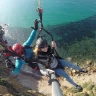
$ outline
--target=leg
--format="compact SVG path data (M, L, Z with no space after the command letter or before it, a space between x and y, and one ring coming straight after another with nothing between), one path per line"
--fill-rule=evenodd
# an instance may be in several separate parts
M66 78L67 81L73 85L79 90L82 90L83 88L75 83L65 71L61 69L56 69L54 70L57 75L58 73L58 75L63 77Z
M82 68L80 68L80 67L73 64L63 59L58 59L60 63L61 65L62 63L62 66L70 68L77 70L82 70Z
M64 70L60 69L55 69L56 74L65 78L67 78L65 79L73 85L76 86L77 85L69 76Z

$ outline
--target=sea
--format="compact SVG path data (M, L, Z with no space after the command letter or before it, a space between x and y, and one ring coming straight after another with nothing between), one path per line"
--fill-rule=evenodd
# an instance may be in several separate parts
M48 26L57 26L61 24L65 24L67 23L79 21L94 15L96 15L96 0L1 0L0 5L0 24L7 24L10 29L10 27L17 28L31 28L29 27L34 26L34 21L35 19L39 19L37 8L38 10L38 6L39 7L43 9L43 17L42 15L43 26L47 27ZM7 28L7 31L5 35L5 39L7 39L9 43L9 44L13 45L16 41L17 42L23 43L29 35L24 32L23 33L22 35L21 30L20 31L16 29L14 33L14 31L10 33Z
M3 23L9 24L10 27L19 27L28 28L33 25L33 23L35 19L39 19L39 18L38 14L37 9L39 5L42 9L43 7L43 25L45 26L52 25L56 25L65 23L69 22L78 21L86 18L90 16L96 15L96 0L1 0L0 3L0 24Z

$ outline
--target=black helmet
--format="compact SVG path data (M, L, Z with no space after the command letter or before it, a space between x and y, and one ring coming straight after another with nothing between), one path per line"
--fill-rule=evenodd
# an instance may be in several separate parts
M36 42L36 47L41 48L43 48L47 46L48 45L47 40L42 37L39 37Z

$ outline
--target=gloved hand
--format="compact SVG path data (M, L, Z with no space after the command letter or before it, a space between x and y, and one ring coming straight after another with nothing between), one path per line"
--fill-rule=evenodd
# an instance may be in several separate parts
M47 72L47 76L48 76L55 73L53 70L47 69L46 68Z
M51 74L55 74L56 73L52 70L48 69L46 69L48 72L48 76L47 74L48 78L48 85L51 85L52 83L51 78Z
M37 30L38 28L38 20L36 19L34 23L34 30Z
M6 67L9 68L13 69L14 70L15 69L15 65L11 62L12 61L8 59L4 62L6 63Z

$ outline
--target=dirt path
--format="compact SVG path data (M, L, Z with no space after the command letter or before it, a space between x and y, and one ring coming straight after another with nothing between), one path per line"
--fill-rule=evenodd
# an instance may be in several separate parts
M34 76L26 74L24 74L20 73L17 77L17 79L20 83L26 87L31 88L29 89L37 90L42 93L45 94L47 95L45 96L51 96L51 86L48 85L47 81L48 83L47 79L48 81L48 78L44 77L42 79L38 77L38 78L35 77L34 79ZM91 81L95 83L96 85L96 78L95 80L96 74L96 73L91 73L93 74L83 74L80 76L71 76L71 77L77 84L81 85L86 82ZM62 77L59 82L60 82L61 86L61 88L65 86L70 87L74 86L72 85L64 79Z

